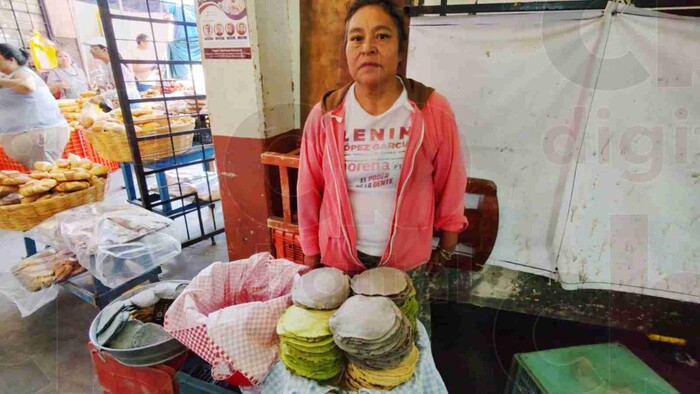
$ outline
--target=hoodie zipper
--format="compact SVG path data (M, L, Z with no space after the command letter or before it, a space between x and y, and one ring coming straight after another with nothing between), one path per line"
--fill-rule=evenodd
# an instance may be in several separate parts
M367 268L362 263L357 260L355 256L356 254L353 250L343 221L343 217L341 207L341 202L338 184L338 179L334 169L334 167L330 157L332 155L327 155L332 175L334 179L333 183L336 193L338 214L341 221L341 228L346 245L347 246L349 255L355 264L363 269ZM333 134L333 148L338 156L338 162L340 158L337 145L335 142L335 137ZM341 117L331 114L330 117L340 123L344 120ZM339 167L343 167L340 164L339 162ZM329 139L327 137L327 145ZM324 134L325 132L325 126L324 128Z
M416 158L422 144L424 138L425 132L425 123L423 120L421 130L421 135L412 157L410 170L400 192L395 209L395 214L392 234L391 239L389 243L389 253L386 259L381 261L377 266L384 266L389 260L393 251L393 246L397 231L399 215L400 213L400 207L403 200L403 196L409 182L414 169L415 163Z

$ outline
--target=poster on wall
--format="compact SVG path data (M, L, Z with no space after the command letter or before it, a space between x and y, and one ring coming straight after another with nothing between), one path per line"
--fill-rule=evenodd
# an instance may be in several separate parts
M198 24L205 59L251 59L251 51L247 13L245 0L198 0L199 20Z

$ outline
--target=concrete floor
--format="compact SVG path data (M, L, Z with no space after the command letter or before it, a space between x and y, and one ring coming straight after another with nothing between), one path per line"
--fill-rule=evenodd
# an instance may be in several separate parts
M89 326L99 310L61 288L58 297L31 315L23 319L16 307L8 298L0 294L0 394L101 393L101 389L96 380L87 347ZM206 266L216 261L228 261L225 237L221 235L216 237L217 245L212 245L210 241L204 241L183 250L178 257L162 266L161 279L190 279ZM0 231L0 248L4 256L0 259L0 272L6 272L25 255L22 233ZM111 188L106 200L121 201L126 199L120 174L116 173L111 178ZM183 219L179 219L173 229L177 238L186 238ZM196 217L192 217L189 223L196 223Z

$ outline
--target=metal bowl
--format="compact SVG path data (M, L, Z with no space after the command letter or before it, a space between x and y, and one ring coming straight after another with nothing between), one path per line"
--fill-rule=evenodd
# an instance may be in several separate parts
M102 313L102 310L93 320L89 329L89 337L90 341L100 352L104 352L108 354L124 365L135 367L147 367L161 364L170 360L178 356L187 351L186 347L174 338L173 338L148 346L130 349L114 349L102 346L97 343L96 337L97 323ZM190 281L184 280L170 280L153 283L124 294L112 302L124 301L141 292L149 289L163 283L168 283L189 284Z

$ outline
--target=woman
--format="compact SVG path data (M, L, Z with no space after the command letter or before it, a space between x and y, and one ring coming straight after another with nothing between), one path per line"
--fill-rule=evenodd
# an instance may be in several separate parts
M430 329L426 263L442 264L450 260L457 243L458 233L466 228L467 220L463 213L466 176L455 119L447 100L440 94L418 82L397 76L398 65L407 48L407 35L400 12L390 0L356 0L350 5L346 20L345 50L348 68L354 82L340 89L327 93L309 114L303 133L297 192L301 245L305 255L305 264L312 267L322 265L333 266L351 274L379 266L393 267L411 272L421 300L420 320ZM439 247L432 252L433 228L440 231Z
M27 67L29 54L26 50L17 48L7 44L0 44L0 71L3 75L0 80L0 142L8 156L30 169L35 161L54 161L60 157L69 138L70 129L48 87L41 78Z
M69 53L62 49L57 50L58 67L50 71L47 79L47 83L51 90L54 94L59 93L61 98L76 99L80 97L80 93L85 92L89 90L89 86L86 75L82 69L73 66L73 61Z

